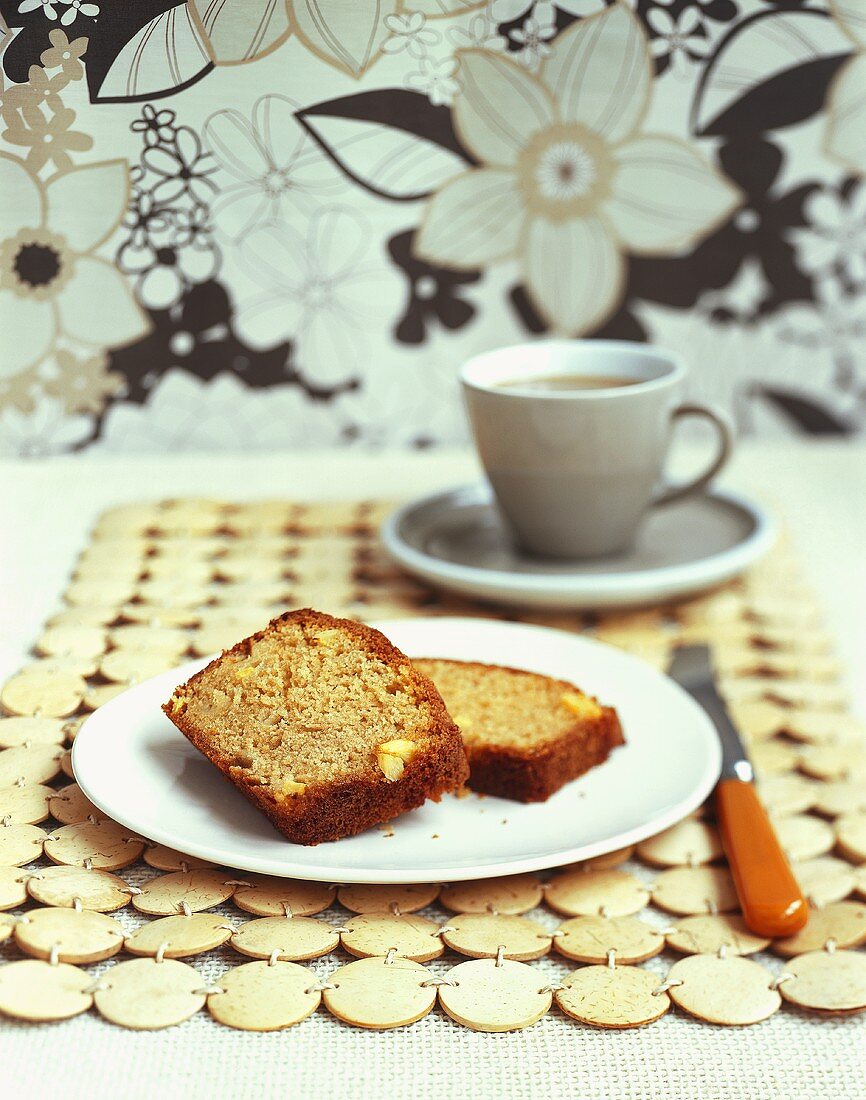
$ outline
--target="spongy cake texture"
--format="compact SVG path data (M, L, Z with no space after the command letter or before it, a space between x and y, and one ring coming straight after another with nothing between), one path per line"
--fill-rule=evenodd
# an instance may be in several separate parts
M476 791L525 802L543 801L569 781L606 760L611 750L625 741L615 709L600 704L571 683L522 670L453 660L415 659L414 667L432 679L461 732L470 765L469 786Z
M287 613L227 651L177 689L162 709L186 737L295 843L313 844L352 835L461 786L469 772L459 733L433 684L378 631L355 622L304 609Z

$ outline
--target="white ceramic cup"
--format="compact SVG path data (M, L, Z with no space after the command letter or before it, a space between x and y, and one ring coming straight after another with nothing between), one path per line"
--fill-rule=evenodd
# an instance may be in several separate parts
M677 354L637 342L544 340L483 353L470 359L460 372L465 400L478 451L504 517L518 543L532 553L562 558L602 557L625 552L632 546L647 510L703 490L728 459L733 441L732 429L723 414L702 405L682 402L687 366ZM708 419L719 436L716 454L705 470L684 484L665 484L663 473L675 421L689 415ZM534 390L514 383L558 375L624 378L633 383L605 388Z

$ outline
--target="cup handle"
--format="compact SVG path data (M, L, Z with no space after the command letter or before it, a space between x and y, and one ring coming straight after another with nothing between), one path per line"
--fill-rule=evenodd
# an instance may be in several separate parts
M701 490L707 486L726 463L732 451L734 438L731 424L721 412L700 404L686 403L675 409L672 415L674 421L686 416L700 416L710 421L717 431L718 439L717 453L706 470L694 478L681 484L663 487L653 500L653 506L664 505L683 498Z

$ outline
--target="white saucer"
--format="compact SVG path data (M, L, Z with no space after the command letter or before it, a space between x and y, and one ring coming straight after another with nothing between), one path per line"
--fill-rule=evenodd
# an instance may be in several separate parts
M476 485L437 494L408 504L389 517L382 529L383 542L394 559L410 572L432 584L480 599L516 606L570 609L633 606L684 598L735 577L770 549L776 537L776 523L760 506L737 495L715 491L652 510L643 525L634 549L620 557L570 562L525 554L512 543L486 485Z
M73 744L75 778L86 796L113 819L155 841L231 868L329 882L388 882L451 881L547 868L592 857L640 840L678 821L704 801L718 777L722 757L717 736L706 714L680 687L645 663L618 650L573 634L534 626L477 619L445 618L395 621L377 624L409 656L453 657L522 667L572 681L618 709L627 742L604 764L565 787L545 803L526 805L491 797L446 797L394 820L392 836L377 828L353 838L306 848L288 842L180 734L159 708L175 687L207 662L200 659L146 681L105 704L86 721Z

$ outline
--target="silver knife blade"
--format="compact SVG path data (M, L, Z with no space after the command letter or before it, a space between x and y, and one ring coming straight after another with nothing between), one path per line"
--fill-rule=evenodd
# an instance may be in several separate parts
M754 773L741 737L731 719L726 706L716 687L709 647L705 645L685 645L676 648L667 673L701 705L715 725L721 743L723 756L721 778L735 778L749 783L754 779Z

